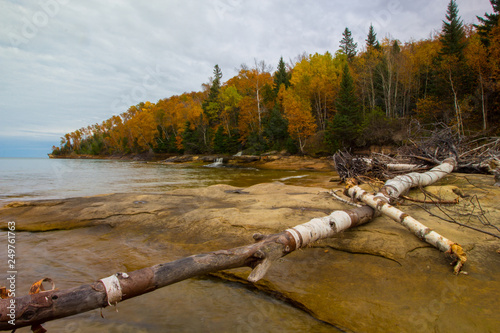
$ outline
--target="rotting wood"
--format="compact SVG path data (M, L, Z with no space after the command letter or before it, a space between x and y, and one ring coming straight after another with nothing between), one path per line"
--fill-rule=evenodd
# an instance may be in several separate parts
M264 276L274 261L296 250L322 239L334 236L342 231L371 221L379 209L380 195L377 200L373 200L373 208L368 205L344 211L335 211L328 216L313 219L308 222L286 230L280 233L267 236L259 234L253 235L256 243L236 248L191 256L167 263L141 269L135 271L118 273L96 282L65 290L49 290L26 296L0 300L0 330L10 330L32 325L40 325L48 321L66 317L114 304L193 277L228 269L243 267L254 268L247 279L252 282L256 282ZM432 183L453 170L452 159L429 171L440 176L420 175L421 180L414 182L419 185ZM386 184L384 192L381 194L386 202L404 192L406 188L395 183ZM465 262L465 254L461 253L458 244L445 242L451 247L450 253L457 255L461 263ZM366 192L362 194L359 188L351 187L348 191L354 191L353 197L367 197ZM433 240L440 237L428 229L421 235ZM10 317L9 306L15 304L15 318ZM407 220L407 216L401 217L402 211L398 218L403 221ZM408 225L415 225L414 221L408 220ZM418 177L414 175L407 178L413 180ZM15 326L8 323L14 318ZM400 178L400 182L404 182L406 178ZM441 250L448 250L444 245ZM438 239L434 243L441 244Z

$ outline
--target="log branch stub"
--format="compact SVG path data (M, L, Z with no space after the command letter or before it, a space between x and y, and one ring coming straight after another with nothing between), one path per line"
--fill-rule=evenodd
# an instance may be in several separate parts
M253 238L256 242L260 241L266 238L267 237L263 234L259 233L254 233L256 234L253 234L252 238L253 236Z

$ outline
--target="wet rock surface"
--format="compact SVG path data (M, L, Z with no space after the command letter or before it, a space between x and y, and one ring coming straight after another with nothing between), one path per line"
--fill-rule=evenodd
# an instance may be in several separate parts
M468 260L464 268L467 274L453 275L449 257L416 238L403 227L385 217L378 217L368 224L346 231L334 238L321 241L308 248L295 251L274 264L265 277L255 287L283 299L318 319L348 331L363 332L467 331L488 332L497 330L500 325L498 310L500 303L500 239L432 217L420 205L436 215L441 211L432 205L405 202L400 208L443 236L459 243L467 250ZM230 248L251 243L253 233L275 233L329 213L334 210L351 208L336 201L323 188L290 186L277 183L266 183L244 188L237 188L226 185L217 185L204 188L175 190L164 195L154 194L116 194L70 199L11 203L0 209L0 227L5 229L7 221L16 221L17 232L62 231L100 226L120 235L146 235L153 252L161 248L161 244L174 244L181 249L179 256ZM466 179L453 175L427 190L449 200L457 197L456 187L468 198L478 197L484 217L494 224L500 219L500 210L497 206L500 193L491 176L473 176ZM223 279L245 283L250 270L243 268L214 274ZM493 232L494 228L485 228L480 219L463 216L459 218L465 224ZM462 215L468 203L467 198L460 198L462 206L453 208L449 214ZM424 200L416 190L409 195ZM156 258L148 258L143 265L150 265ZM127 269L142 268L135 264Z

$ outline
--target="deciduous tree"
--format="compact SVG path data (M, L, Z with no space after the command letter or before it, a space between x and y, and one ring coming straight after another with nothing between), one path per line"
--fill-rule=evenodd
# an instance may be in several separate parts
M316 125L313 117L311 113L311 108L310 103L294 93L292 89L285 89L283 84L279 92L279 96L285 112L285 116L288 122L288 132L290 136L298 142L301 153L305 153L304 149L307 142L307 139L313 135L316 129Z

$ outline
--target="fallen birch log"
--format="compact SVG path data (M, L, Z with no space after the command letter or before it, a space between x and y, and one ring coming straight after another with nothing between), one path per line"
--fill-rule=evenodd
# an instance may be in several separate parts
M406 227L410 231L422 240L432 245L441 251L456 256L456 264L454 268L455 275L459 273L463 265L467 259L465 253L460 245L444 237L433 231L412 217L389 204L413 187L426 186L435 182L452 172L456 165L455 159L447 159L443 163L424 173L412 173L405 175L399 176L387 181L377 194L370 194L357 186L349 186L346 191L347 195L356 200L362 202Z
M0 299L0 330L12 330L31 325L35 327L49 321L116 304L120 302L190 278L228 269L243 267L254 268L247 279L253 283L262 278L274 261L300 248L322 239L328 238L345 230L371 221L376 210L369 206L362 206L351 210L335 211L328 216L313 219L308 222L286 230L280 233L267 236L259 234L253 235L256 243L249 245L231 249L196 255L130 272L117 273L90 284L64 290L40 290L36 293L21 297ZM429 177L419 175L426 181L418 181L414 184L428 184L439 179L454 168L446 165L433 168ZM384 193L380 192L384 198L386 192L390 197L404 192L406 187L398 183L406 183L405 177L397 182L386 184ZM349 191L359 192L359 188L352 187ZM366 193L355 197L366 198ZM371 202L377 207L379 200ZM411 174L410 179L418 178ZM438 173L441 177L434 177Z
M420 164L396 163L386 163L388 164L383 164L387 169L389 171L413 171L422 169L427 167L424 165ZM373 159L369 158L361 158L360 160L366 163L368 166L373 167L375 163ZM355 162L359 159L353 159L354 163Z
M308 222L277 234L266 236L259 234L254 235L256 243L242 247L191 256L167 263L153 266L130 272L120 272L93 283L65 290L49 290L21 297L0 299L0 330L14 330L18 328L33 325L40 325L48 321L66 317L111 305L115 305L120 302L193 277L228 269L248 266L254 269L247 278L254 283L262 278L274 261L296 250L320 239L330 237L346 229L371 221L374 210L367 206L344 211L336 211L326 217L314 219Z

